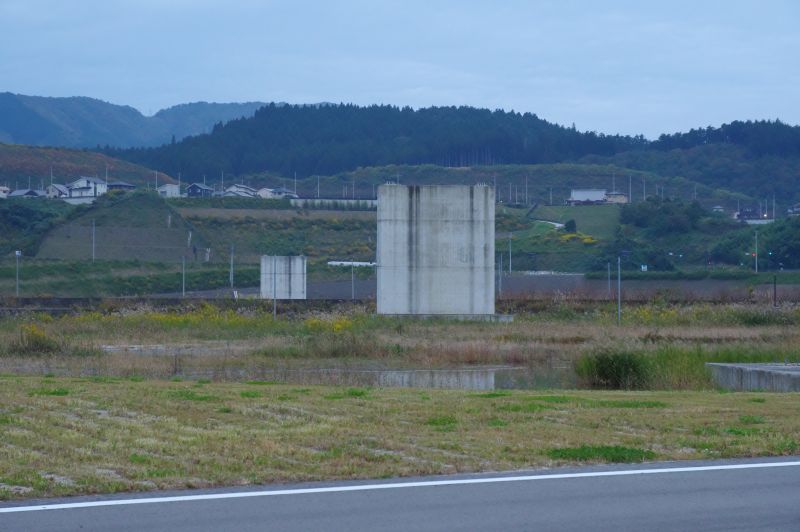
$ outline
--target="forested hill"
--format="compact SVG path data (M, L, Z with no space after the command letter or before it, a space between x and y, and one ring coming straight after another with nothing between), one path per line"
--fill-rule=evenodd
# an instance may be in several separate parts
M712 127L693 129L688 132L669 135L661 135L658 140L652 143L652 147L662 150L687 149L710 144L726 144L739 146L746 149L753 156L775 155L782 156L793 156L800 155L800 126L792 126L777 121L735 121L716 128Z
M181 105L162 110L153 116L145 116L132 107L113 104L88 97L46 97L30 96L8 93L0 93L0 142L18 144L61 147L132 146L156 146L170 142L173 137L179 140L187 136L210 132L214 124L250 115L264 103L259 102L237 103L215 103L199 102Z
M787 125L778 121L736 121L717 128L694 129L686 133L663 135L657 140L649 144L648 149L624 152L609 156L586 156L579 162L597 164L610 163L617 166L650 172L664 176L680 176L713 188L721 188L743 193L755 198L769 199L775 196L778 202L785 205L800 201L800 127Z
M177 144L148 149L110 150L111 155L173 173L181 172L185 175L217 174L221 171L236 175L270 170L288 176L328 175L361 167L394 164L436 164L444 166L463 166L524 163L547 163L574 159L588 154L611 155L619 152L645 147L646 141L641 137L613 136L579 131L547 122L533 114L486 110L467 107L434 107L415 110L407 107L338 105L310 106L283 106L269 105L258 110L252 118L235 120L215 127L210 134L188 138Z

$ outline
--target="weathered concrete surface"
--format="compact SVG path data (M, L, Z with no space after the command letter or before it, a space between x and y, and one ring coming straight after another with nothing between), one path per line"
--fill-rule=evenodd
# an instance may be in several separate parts
M716 384L727 389L739 391L758 391L791 392L800 391L800 364L744 364L722 363L706 363Z
M307 268L307 259L303 256L271 256L265 255L261 257L260 278L260 294L262 299L273 299L273 288L275 292L275 299L287 300L296 299L306 300Z
M495 197L493 188L486 186L408 186L388 184L378 188L377 293L377 310L379 314L490 315L495 313L494 265Z

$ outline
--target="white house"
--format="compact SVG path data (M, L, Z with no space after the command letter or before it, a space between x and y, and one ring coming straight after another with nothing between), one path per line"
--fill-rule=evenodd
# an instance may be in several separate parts
M223 197L242 197L253 198L258 197L258 191L248 186L241 184L235 184L226 188Z
M264 188L259 189L257 192L257 196L261 198L267 199L271 199L279 197L275 194L275 193L274 189L272 189L264 187Z
M572 189L570 197L566 202L569 205L586 205L601 204L606 202L606 189Z
M6 198L42 198L46 197L46 193L44 190L28 189L19 189L10 192Z
M4 199L9 195L11 191L8 187L4 186L0 186L0 199Z
M163 184L157 188L158 195L164 198L176 198L180 197L180 186L177 184Z
M54 199L68 198L70 195L70 191L67 185L57 184L52 184L46 187L47 198Z
M107 193L107 184L104 180L94 177L87 177L83 176L67 185L70 198L96 198Z
M293 191L287 188L283 187L278 187L272 191L274 195L272 196L275 198L281 198L296 199L300 197Z

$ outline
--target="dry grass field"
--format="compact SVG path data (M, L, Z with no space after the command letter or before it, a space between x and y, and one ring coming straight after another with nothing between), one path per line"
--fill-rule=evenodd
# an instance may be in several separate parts
M138 379L24 377L3 374L0 387L0 498L14 498L323 479L351 479L557 466L576 463L618 462L791 454L797 452L800 435L800 413L796 397L789 394L722 394L714 392L598 392L576 391L542 392L485 392L274 385L258 381L237 383L151 381Z
M183 309L122 308L101 312L87 312L55 318L42 314L0 319L0 371L73 376L98 375L125 377L137 375L160 378L201 376L218 380L257 378L273 368L454 368L493 365L519 366L544 371L554 367L573 367L583 358L598 353L623 352L646 358L658 366L649 389L712 389L703 362L797 361L800 354L800 313L794 308L735 304L643 305L627 309L621 327L615 324L615 309L607 304L585 305L556 304L535 312L519 312L513 323L460 322L445 320L406 320L375 316L366 307L343 305L324 311L300 311L274 320L269 309L225 309L205 304Z
M649 304L628 308L621 326L615 324L614 308L606 304L556 303L518 314L513 323L407 320L374 316L368 307L336 305L324 311L298 308L274 320L268 309L218 307L203 303L173 309L111 305L59 317L36 313L0 318L0 498L10 498L324 479L368 478L557 466L585 462L616 462L796 454L800 440L800 412L796 395L767 393L722 393L715 389L703 364L708 361L800 361L800 312L790 305L779 309L753 304ZM514 366L545 374L557 367L574 375L567 388L482 391L280 384L267 381L276 369L329 368L479 368L494 365ZM619 384L592 373L598 356L622 358L636 377ZM591 390L596 385L638 389Z

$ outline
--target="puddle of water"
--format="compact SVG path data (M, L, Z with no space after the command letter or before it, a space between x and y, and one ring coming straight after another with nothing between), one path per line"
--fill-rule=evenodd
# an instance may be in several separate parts
M206 379L217 381L235 381L260 380L299 385L325 385L371 387L399 387L474 390L566 388L579 387L571 364L556 357L541 360L534 366L517 367L507 366L431 369L418 368L404 369L389 369L357 367L325 368L272 367L258 364L236 355L246 355L252 351L252 346L224 343L220 342L181 346L153 344L145 345L101 346L103 351L116 357L113 361L99 360L27 360L20 365L2 364L2 370L23 373L50 373L68 376L129 376L134 374L157 379L179 377L191 380Z

